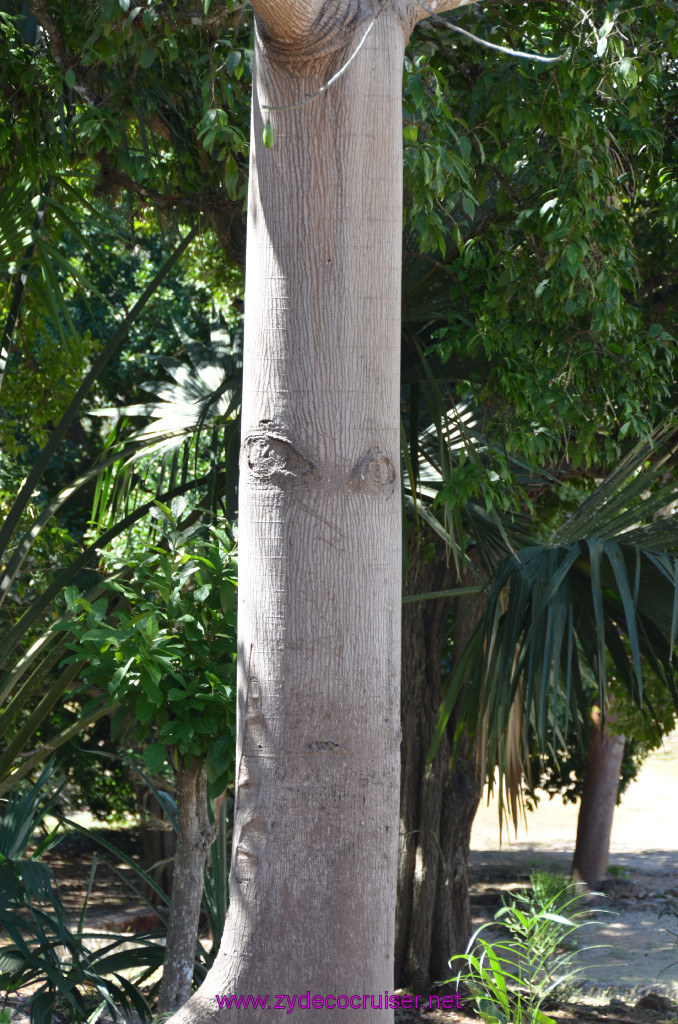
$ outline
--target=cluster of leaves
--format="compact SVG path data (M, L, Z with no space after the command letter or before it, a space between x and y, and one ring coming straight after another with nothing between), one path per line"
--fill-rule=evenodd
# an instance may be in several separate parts
M73 615L67 645L74 652L66 661L79 663L88 658L80 676L90 685L107 687L113 702L132 716L135 731L145 740L144 761L148 771L157 772L164 764L207 759L209 780L219 792L231 778L235 741L236 605L237 571L235 545L224 531L212 525L207 534L204 525L179 523L187 503L179 498L171 508L158 505L168 529L162 541L126 565L128 579L111 581L104 586L122 598L113 614L105 597L90 604L72 588L65 594Z
M493 53L435 23L423 23L411 47L405 74L405 172L409 245L434 254L428 269L429 287L435 271L447 301L447 326L429 320L428 348L445 358L457 399L484 407L486 430L503 439L506 450L535 464L608 467L619 455L619 441L641 437L674 408L675 321L670 297L674 288L672 264L661 265L676 214L675 166L676 146L675 120L668 116L666 94L673 95L678 32L673 5L659 2L640 6L630 2L573 6L473 4L460 13L460 24L492 42L548 55L571 49L568 58L550 67ZM648 287L656 301L647 303Z
M0 96L6 145L0 147L0 316L6 330L0 348L0 385L4 384L0 434L2 452L31 460L74 393L84 370L163 261L182 217L211 226L227 249L243 254L250 52L244 45L248 31L241 4L228 3L209 13L190 4L152 3L141 7L111 0L92 8L84 19L66 4L36 5L32 14L21 0L0 3ZM151 360L164 353L173 336L166 310L180 308L199 336L207 333L203 310L211 304L228 305L241 284L241 272L223 269L222 250L213 233L195 244L194 259L185 262L186 285L178 275L162 289L153 320L140 317L130 330L128 351L115 359L97 383L104 402L127 401ZM94 446L85 426L74 438L73 462ZM215 122L208 139L200 127L201 111Z
M167 528L163 539L125 565L125 578L110 581L104 586L122 598L111 616L106 599L89 603L72 588L65 595L74 618L68 623L67 647L74 652L66 662L88 662L79 675L88 684L107 688L113 703L123 709L132 719L134 730L145 740L144 762L152 774L165 764L192 763L196 758L207 761L208 778L216 793L232 780L235 733L235 627L237 575L234 542L221 528L179 522L188 505L185 499L176 499L171 509L158 503L158 510Z
M251 71L251 52L245 44L248 34L241 3L222 3L206 14L192 3L153 2L139 7L125 0L102 0L83 17L64 2L36 9L37 18L22 16L22 2L9 0L3 6L3 59L0 89L10 113L5 123L8 135L3 166L39 167L44 175L63 163L63 151L71 161L85 153L97 159L104 189L129 188L141 204L157 200L168 210L179 203L207 213L206 193L212 192L212 210L244 197L247 148L246 111Z
M676 449L665 443L656 451L651 444L637 446L587 499L552 532L547 544L528 544L505 556L491 578L483 618L452 672L434 742L435 750L455 706L462 727L485 722L489 778L500 767L500 798L507 763L508 721L517 699L524 722L522 754L529 758L528 738L547 750L547 733L554 738L554 749L567 734L570 721L577 727L591 701L583 680L592 675L598 685L597 706L608 708L608 661L613 667L617 687L627 695L628 703L654 711L648 699L643 670L649 668L660 683L665 696L654 724L658 732L674 719L668 710L668 697L678 709L678 691L675 684L675 646L678 633L678 535L675 510L678 491L670 464ZM516 794L510 793L515 812Z
M120 325L121 311L129 311L159 270L167 257L167 238L160 235L153 218L126 220L129 207L116 210L111 208L107 217L86 217L77 234L50 219L49 226L64 263L53 268L53 290L61 297L67 314L57 311L48 316L34 296L47 293L36 275L46 264L37 253L30 265L27 290L2 383L3 409L0 421L0 439L3 452L14 459L32 459L76 391L88 360L97 354ZM225 314L237 330L241 312L232 306L238 302L241 283L238 273L224 274L217 285L218 267L222 262L221 251L212 236L196 240L182 261L154 293L152 308L142 309L129 326L124 348L115 353L96 381L92 396L97 406L125 404L145 380L158 375L159 361L176 351L178 342L173 323L178 310L191 335L209 341L210 325L206 310L223 321ZM61 456L76 464L94 456L101 443L98 433L92 433L91 422L84 420L69 436L70 449ZM76 262L84 280L74 282L67 274ZM62 333L77 340L77 352L64 346ZM52 469L52 477L64 478L66 465ZM87 250L81 244L82 237L87 238Z
M36 455L23 482L21 464L5 459L7 481L17 480L17 496L7 494L7 515L0 531L0 552L6 552L7 563L0 586L0 603L12 622L19 598L21 615L0 640L0 662L2 666L0 732L7 744L0 757L0 791L12 786L53 751L106 714L108 691L74 683L79 667L76 662L55 673L64 651L58 642L65 634L53 622L53 606L64 586L75 581L80 590L92 584L83 571L97 559L99 550L125 532L127 552L145 551L146 537L133 529L152 508L155 494L166 500L196 489L214 512L225 497L233 511L235 498L234 475L227 485L225 470L237 456L233 441L237 434L237 403L230 378L239 361L237 346L222 329L211 334L214 351L208 358L202 346L179 331L191 354L192 370L173 360L161 360L175 378L174 385L149 385L160 400L142 409L159 411L154 431L116 431L113 440L121 445L109 447L95 463L63 488L63 477L72 475L60 461L59 444L74 426L81 404L152 296L156 295L190 241L190 234L156 272L127 316L116 326L75 397L53 431L44 450ZM97 480L97 523L93 527L91 541L80 550L56 551L53 542L66 502L72 502ZM177 450L170 452L171 465L148 470L140 477L126 461L157 444L185 446L180 464ZM196 440L208 411L221 423L217 439L227 449L228 459L220 461L214 423L208 446ZM121 481L109 480L107 471L120 464L129 474ZM66 519L83 531L82 506L75 505L76 517ZM92 592L84 596L90 603L101 598L97 578ZM42 565L40 544L50 564ZM58 625L69 622L68 612ZM58 713L51 712L61 698ZM62 474L56 486L55 472ZM78 758L70 758L71 769Z

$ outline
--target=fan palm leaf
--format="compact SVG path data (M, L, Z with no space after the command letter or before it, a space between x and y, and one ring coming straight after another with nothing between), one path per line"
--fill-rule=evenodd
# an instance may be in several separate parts
M607 703L607 661L611 661L617 679L635 705L647 708L642 675L648 667L665 683L678 709L674 653L678 622L678 484L668 467L678 447L661 440L638 445L543 545L533 542L502 559L489 586L484 615L448 683L434 741L431 757L446 728L453 707L457 706L458 718L473 729L487 716L488 770L492 778L495 768L503 769L503 746L511 709L519 691L525 723L529 721L543 748L557 729L558 705L564 701L566 716L583 719L588 711L582 676L588 667L599 684L599 705L604 709Z

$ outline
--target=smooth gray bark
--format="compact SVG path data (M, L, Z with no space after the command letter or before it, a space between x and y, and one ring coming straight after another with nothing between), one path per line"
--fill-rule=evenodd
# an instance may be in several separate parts
M291 60L285 43L257 32L248 225L239 548L239 713L233 848L228 919L218 958L203 986L174 1021L271 1021L271 1009L218 1009L216 995L279 995L376 995L392 990L398 827L400 718L401 506L399 479L399 392L402 166L401 74L406 31L395 11L385 10L344 75L320 97L295 109L350 57L368 25L371 12L354 3L352 29L329 33L343 48L328 56L325 31L314 54L311 39L303 60ZM392 1009L318 1009L323 1020L375 1024L393 1020ZM269 117L276 137L271 150L262 145L263 128ZM308 1010L295 1008L285 1019L309 1021Z
M208 816L206 797L206 778L204 766L197 764L190 769L180 763L175 773L177 812L177 838L172 887L172 896L162 978L159 995L158 1008L160 1012L176 1010L186 1002L190 994L193 975L204 879L205 862L215 835L215 829Z
M402 65L405 43L422 10L414 0L253 0L257 20L248 219L240 503L239 660L236 796L228 920L217 960L200 990L174 1018L175 1024L270 1021L270 1008L218 1008L217 996L236 995L285 995L375 996L382 1008L315 1008L314 1017L351 1024L391 1024L394 1011L383 1007L382 993L392 990L399 798L401 568L400 430L399 385L402 198ZM276 139L270 150L261 141L269 119ZM309 1021L308 1010L296 1006L286 1017Z

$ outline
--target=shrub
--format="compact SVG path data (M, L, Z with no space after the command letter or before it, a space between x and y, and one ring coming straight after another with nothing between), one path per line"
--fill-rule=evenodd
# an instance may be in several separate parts
M541 1009L546 999L579 974L582 969L576 962L581 952L579 947L567 950L562 947L571 936L592 919L592 913L583 907L584 898L576 883L569 883L561 876L539 872L531 877L532 888L516 894L494 916L505 934L495 942L486 937L487 929L496 926L491 922L482 926L473 935L465 953L451 959L463 964L455 982L465 984L475 1002L479 1014L486 1024L555 1024Z

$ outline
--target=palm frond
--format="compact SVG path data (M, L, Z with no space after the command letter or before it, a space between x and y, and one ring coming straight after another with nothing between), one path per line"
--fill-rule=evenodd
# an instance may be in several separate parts
M161 489L165 471L168 467L172 487L178 470L178 457L182 451L181 482L186 483L189 477L189 460L192 452L195 464L192 475L199 477L198 461L203 430L209 431L208 457L214 462L219 460L222 453L227 455L227 487L234 489L238 470L233 455L239 436L239 417L241 396L240 353L227 331L217 323L211 329L209 346L190 337L176 320L174 326L189 361L164 356L158 360L170 379L147 382L141 388L153 397L146 403L88 410L87 415L107 417L114 422L105 446L118 457L112 459L108 472L100 477L95 497L92 518L93 527L101 531L120 514L125 502L133 489L137 503L144 499L139 477L133 479L134 469L151 454L162 455L160 480L152 479L151 490ZM129 421L145 420L142 426L130 430Z
M642 676L649 667L665 684L678 708L675 649L678 620L678 487L673 477L666 483L667 468L677 448L661 439L637 446L551 537L549 544L529 544L502 559L489 590L484 616L448 683L431 753L432 757L456 704L459 719L476 729L487 713L488 767L491 779L496 767L503 771L502 744L508 728L509 714L520 690L527 737L528 722L544 749L555 731L561 701L575 721L585 720L589 709L581 680L588 667L599 685L599 705L606 708L608 684L606 664L611 661L617 682L636 705L647 710ZM661 513L661 551L645 543L658 535L656 516Z

